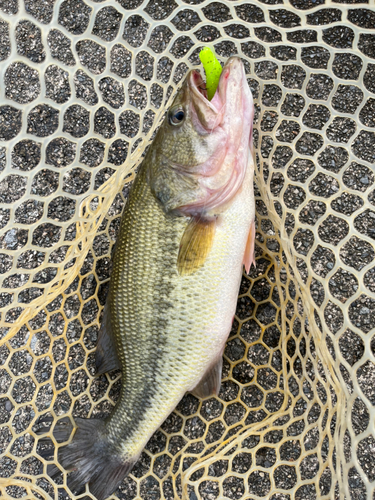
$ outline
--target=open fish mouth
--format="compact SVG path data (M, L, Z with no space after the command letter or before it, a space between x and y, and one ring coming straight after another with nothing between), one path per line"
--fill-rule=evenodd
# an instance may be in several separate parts
M198 70L191 70L187 78L187 86L191 96L192 103L201 123L206 130L210 131L215 127L222 124L226 113L228 113L228 104L231 107L235 106L239 111L244 104L246 109L245 112L249 114L252 103L247 103L248 98L243 101L244 87L247 86L246 77L242 62L240 58L236 56L232 56L225 64L221 73L216 91L212 99L208 101L206 84L201 74Z
M223 101L222 96L226 94L221 87L225 84L226 88L226 80L222 78L224 71L220 77L218 86L216 90L215 94L212 100L210 102L208 99L206 87L206 83L203 78L201 74L198 70L192 70L188 76L188 86L192 94L192 99L196 108L203 105L207 113L210 109L210 111L216 114L218 114L223 106L225 101Z

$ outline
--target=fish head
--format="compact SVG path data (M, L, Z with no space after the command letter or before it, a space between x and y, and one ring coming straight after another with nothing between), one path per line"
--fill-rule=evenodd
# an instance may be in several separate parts
M174 211L184 215L197 216L213 215L218 212L230 202L240 188L249 164L249 151L252 141L252 125L254 113L253 99L247 81L242 61L237 57L230 57L224 66L215 95L209 102L204 81L199 71L195 70L190 71L175 98L158 133L150 152L149 172L152 190L167 211Z

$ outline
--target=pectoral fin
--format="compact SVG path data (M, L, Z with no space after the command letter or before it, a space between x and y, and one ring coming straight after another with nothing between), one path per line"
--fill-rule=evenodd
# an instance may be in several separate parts
M247 241L246 246L243 263L245 267L246 273L249 273L252 263L255 267L256 266L255 259L255 254L254 250L255 242L255 236L256 232L255 225L255 221L253 221L250 228Z
M220 390L223 359L221 355L218 361L204 376L197 386L191 391L193 395L200 398L204 398L208 397L212 395L218 395Z
M108 299L104 309L102 324L100 328L95 361L96 361L97 375L108 372L115 369L120 369L121 366L116 353L115 342L111 325Z
M177 264L179 275L191 275L201 267L202 267L209 253L212 246L215 233L216 224L215 220L208 220L201 218L192 218L185 230L181 240Z

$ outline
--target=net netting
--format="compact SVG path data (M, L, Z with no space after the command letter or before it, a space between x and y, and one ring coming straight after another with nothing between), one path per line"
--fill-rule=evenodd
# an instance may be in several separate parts
M257 154L256 191L257 217L256 269L243 275L236 316L224 355L223 384L218 398L199 400L188 394L149 442L140 459L113 497L121 500L224 499L270 500L373 499L375 472L375 440L373 431L375 396L375 343L372 338L375 321L375 200L373 163L375 159L375 4L356 0L226 0L118 0L0 0L0 296L1 318L0 375L0 491L3 498L57 499L93 498L86 487L74 496L65 472L51 479L59 444L53 432L56 422L76 416L97 418L109 415L118 397L121 380L120 371L95 377L94 353L111 270L111 257L130 183L145 150L188 68L199 66L198 52L203 45L213 47L221 61L234 54L242 56L256 105L255 143Z

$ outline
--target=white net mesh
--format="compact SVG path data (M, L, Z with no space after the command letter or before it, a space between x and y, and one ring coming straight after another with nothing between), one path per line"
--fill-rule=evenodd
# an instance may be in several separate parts
M0 378L0 491L4 498L92 498L87 488L73 496L65 471L54 481L49 475L57 459L58 443L52 432L56 421L72 417L103 417L110 413L118 397L121 378L119 371L96 377L93 362L101 315L108 288L112 252L129 186L142 155L187 69L199 64L198 53L203 44L214 48L221 61L236 53L243 58L256 105L257 268L243 276L236 317L225 352L223 380L220 397L200 400L188 394L150 441L140 459L113 499L270 499L274 500L373 499L375 472L375 442L373 431L375 376L373 329L375 323L374 210L375 110L375 11L371 2L316 0L211 1L189 0L128 0L96 2L89 0L0 0L0 299L1 315Z

